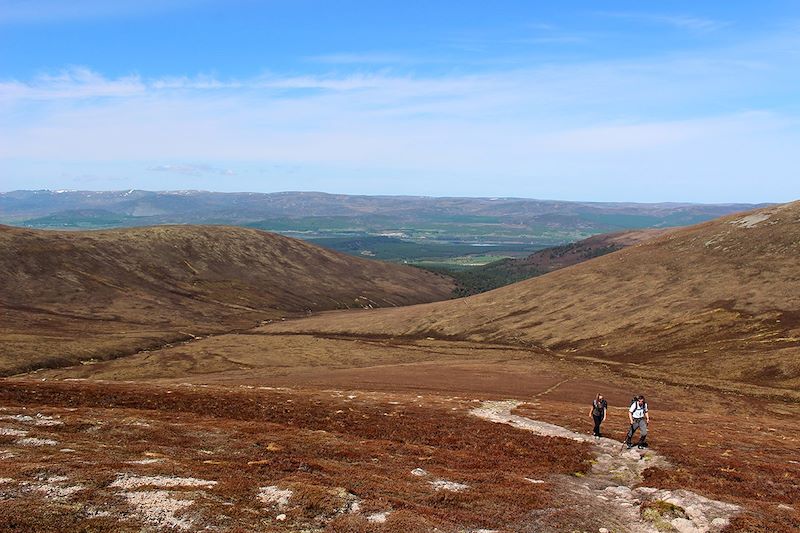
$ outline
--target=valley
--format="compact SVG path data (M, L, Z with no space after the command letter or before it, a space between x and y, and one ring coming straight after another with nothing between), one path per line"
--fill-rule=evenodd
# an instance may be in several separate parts
M506 259L521 259L543 249L570 244L595 235L651 228L667 228L693 224L731 213L757 207L749 204L724 204L716 205L665 203L643 204L630 203L568 202L519 198L440 198L417 196L376 196L338 195L313 192L249 193L217 193L205 191L60 191L0 191L0 223L36 229L61 230L90 230L172 224L199 224L230 225L258 229L305 240L330 249L356 256L416 265L454 276L462 283L457 296L472 294L521 280L550 269L534 270L528 265L510 267L504 263L482 271L471 267Z
M48 235L7 230L7 250L32 240L44 248L73 257L46 276L63 280L64 264L73 266L74 302L91 293L93 305L66 306L62 292L28 292L24 310L22 293L4 289L4 315L3 348L13 366L0 385L0 527L12 530L158 531L211 529L222 531L599 531L793 531L800 525L798 444L797 335L793 315L799 204L787 204L654 235L619 237L530 258L538 268L558 259L581 261L513 285L466 298L449 299L453 281L411 268L335 255L324 260L342 264L330 281L319 271L291 289L277 274L246 273L246 266L280 249L282 256L263 260L260 273L280 263L299 274L303 264L327 264L305 254L332 253L250 230L165 228L167 235L136 240L136 230L93 235L92 245L81 249L82 234ZM122 273L147 270L134 250L160 241L158 277L176 286L196 280L190 300L153 295L171 306L156 314L140 313L132 302L146 293ZM652 420L649 451L619 449L627 427L625 410L633 393L647 394ZM588 404L599 391L610 404L603 444L589 437ZM28 354L40 354L58 345L75 354L53 365L34 358L27 369L18 362ZM238 231L235 248L221 252L210 241L215 231ZM101 238L129 243L113 268L91 257L115 257ZM119 344L125 331L136 336L129 353L112 353L100 342ZM325 294L344 289L335 299L350 305L310 305L315 291ZM181 336L156 335L148 346L139 337L156 324ZM48 271L42 258L22 276L11 268L19 282ZM620 250L584 258L620 238L629 239ZM234 292L230 279L248 279L251 285ZM353 291L361 272L373 285ZM190 244L170 232L194 232ZM52 323L64 324L56 339ZM181 242L176 260L169 254Z

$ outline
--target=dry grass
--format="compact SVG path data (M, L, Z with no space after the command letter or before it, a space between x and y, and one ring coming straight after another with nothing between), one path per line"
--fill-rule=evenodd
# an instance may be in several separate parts
M800 265L797 261L800 244L800 202L760 211L770 218L750 228L737 223L743 216L737 215L679 230L608 255L526 281L469 298L397 309L338 313L266 326L263 332L403 336L497 342L552 350L568 357L591 358L619 366L620 371L657 380L735 388L748 385L784 388L784 394L798 398L800 337Z
M18 421L14 427L30 430L30 434L58 441L56 447L21 447L10 437L0 436L0 449L18 455L13 461L0 460L0 477L11 478L15 483L0 485L0 493L15 499L0 501L0 528L32 527L44 530L118 530L142 524L140 515L132 514L112 482L122 474L176 477L218 481L206 487L145 488L140 490L167 490L176 498L195 502L175 517L226 529L271 529L280 510L287 515L285 524L345 531L361 527L369 514L390 510L386 523L367 523L372 531L429 531L432 523L446 532L469 528L511 527L534 511L554 505L549 485L532 485L523 479L585 470L589 465L588 447L569 445L468 416L465 411L469 404L443 400L432 406L418 407L415 397L390 400L381 395L246 390L236 391L211 387L162 388L120 384L5 382L0 385L0 400L8 413L44 413L64 423L34 429ZM86 488L65 501L49 501L24 488L52 476L62 476ZM258 501L258 488L273 485L293 491L287 508L279 510ZM59 516L76 505L112 513L109 517L91 518L84 513L59 529ZM435 491L429 482L440 478L469 485L462 492ZM361 511L351 514L345 510L357 499ZM424 468L428 476L411 475L414 468Z
M542 273L549 272L575 265L597 256L641 243L675 230L675 228L667 229L646 229L596 235L571 244L545 249L521 259L510 260L505 264L512 268L523 266L533 268Z
M38 231L0 226L0 309L4 315L0 328L0 374L6 375L36 367L61 366L94 357L104 359L199 335L252 327L265 320L329 309L405 305L450 297L454 281L420 269L346 256L294 239L249 229L215 226L166 226L90 232L60 232Z
M555 384L568 367L543 352L487 344L450 342L422 339L406 339L326 337L310 335L268 335L246 332L239 334L221 335L105 362L38 372L35 377L51 379L82 378L92 379L166 381L232 384L266 384L276 386L312 386L352 388L413 389L441 391L463 391L513 395L530 393Z
M770 217L749 228L740 215L681 230L574 267L469 299L395 309L335 312L191 342L96 365L39 373L36 377L136 379L162 385L15 380L0 381L0 404L11 413L42 413L61 417L62 425L27 427L23 421L0 420L10 431L0 435L0 476L15 480L0 487L0 527L23 529L126 530L157 519L142 510L131 515L130 498L110 485L122 474L189 477L219 482L212 487L154 488L177 502L171 519L239 531L308 527L336 531L447 531L478 527L520 530L534 521L560 529L581 528L592 519L559 498L550 484L532 485L522 477L554 479L553 474L586 471L587 448L532 435L465 415L475 398L530 398L525 415L589 432L588 405L595 392L604 392L613 406L625 405L633 392L646 392L654 415L651 443L677 467L647 470L644 483L663 488L686 488L745 507L729 529L749 531L795 531L800 527L798 446L800 317L800 276L796 259L800 240L800 203L762 211ZM58 365L80 353L107 358L188 333L215 333L256 319L243 305L268 314L272 295L250 294L260 246L246 238L237 250L216 249L190 270L182 263L187 252L203 256L196 243L183 242L151 268L138 263L121 273L67 263L63 287L84 287L74 297L45 286L37 309L23 308L23 293L7 292L13 300L2 337L16 366L21 354L35 354L40 365ZM281 270L302 285L284 301L303 309L323 276L302 277L303 251ZM76 244L62 234L54 241L31 233L32 255L63 251ZM258 501L259 488L271 486L293 491L287 507L282 510ZM44 487L55 475L82 486L79 496L41 501L47 495L73 490L64 484ZM365 271L389 295L401 283L419 290L422 285ZM605 430L622 440L624 413L615 407ZM470 486L461 492L435 491L430 482L442 479ZM147 247L175 243L174 228L155 234ZM15 432L28 430L27 437L58 441L59 445L26 446ZM66 516L79 503L82 509L109 510L110 516L79 514L79 522ZM134 277L158 292L123 290ZM107 240L132 238L147 230L108 233ZM304 391L270 391L253 388L264 385L302 387ZM369 522L368 515L390 511L385 523ZM5 263L12 280L27 268ZM208 274L195 286L190 282L198 271ZM415 467L428 471L427 477L410 474ZM166 280L179 291L163 291ZM291 254L276 244L275 254ZM356 500L361 511L348 513ZM91 306L80 302L91 293Z

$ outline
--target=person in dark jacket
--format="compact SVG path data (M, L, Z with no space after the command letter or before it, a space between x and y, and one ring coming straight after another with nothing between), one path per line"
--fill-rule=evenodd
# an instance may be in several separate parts
M590 414L594 422L593 435L597 438L601 438L600 427L601 423L606 420L607 412L607 403L602 394L598 393L592 403Z

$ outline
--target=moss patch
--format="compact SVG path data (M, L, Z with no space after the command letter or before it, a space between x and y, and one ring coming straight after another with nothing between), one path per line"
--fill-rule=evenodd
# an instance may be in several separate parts
M652 501L643 503L641 507L641 514L642 518L653 523L656 528L661 531L674 531L675 529L669 522L676 518L688 518L685 510L681 507L663 500L654 500Z

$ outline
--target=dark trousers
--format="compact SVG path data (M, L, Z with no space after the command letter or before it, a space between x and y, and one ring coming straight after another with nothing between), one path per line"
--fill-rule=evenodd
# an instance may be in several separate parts
M596 436L601 436L600 431L600 426L603 420L603 416L601 415L592 415L594 422L594 426L593 435Z

